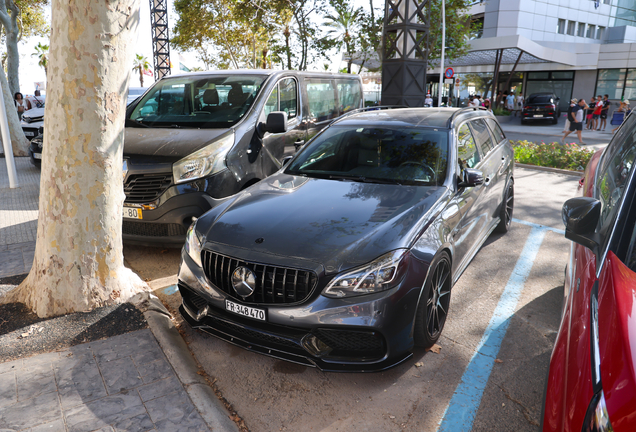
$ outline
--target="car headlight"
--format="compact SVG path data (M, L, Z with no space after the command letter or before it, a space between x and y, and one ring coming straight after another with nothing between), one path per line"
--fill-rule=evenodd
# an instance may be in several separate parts
M581 432L613 432L613 428L610 422L603 391L602 390L594 396L588 408Z
M175 184L190 181L210 175L220 171L226 168L225 159L228 152L234 144L235 135L232 131L231 133L213 142L209 145L197 151L173 164L173 175Z
M194 222L189 228L186 235L186 239L184 247L186 252L195 263L200 267L202 267L201 254L203 242L196 230L196 222Z
M399 280L399 276L406 263L408 255L407 249L398 249L382 256L368 264L338 276L325 288L322 294L327 297L336 298L351 297L383 291L394 287Z

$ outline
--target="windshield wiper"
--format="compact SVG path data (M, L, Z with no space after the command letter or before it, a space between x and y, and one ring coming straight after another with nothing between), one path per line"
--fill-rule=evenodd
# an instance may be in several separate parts
M143 122L137 121L126 117L125 126L140 127L149 128L149 126L142 123Z
M392 179L380 178L360 176L335 175L329 175L328 179L341 180L347 180L359 182L370 183L390 184L394 184L401 185L399 181Z

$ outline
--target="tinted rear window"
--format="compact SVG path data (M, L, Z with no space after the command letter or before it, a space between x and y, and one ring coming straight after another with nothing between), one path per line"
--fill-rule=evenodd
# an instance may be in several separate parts
M528 100L528 103L533 104L542 104L553 103L553 98L547 95L539 95L537 96L530 96Z

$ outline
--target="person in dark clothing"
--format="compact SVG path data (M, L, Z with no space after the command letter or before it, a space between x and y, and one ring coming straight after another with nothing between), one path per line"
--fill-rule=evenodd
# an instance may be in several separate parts
M603 103L603 107L601 111L600 120L600 124L599 129L603 131L605 131L609 109L609 107L611 103L609 100L609 95L605 94L604 96Z

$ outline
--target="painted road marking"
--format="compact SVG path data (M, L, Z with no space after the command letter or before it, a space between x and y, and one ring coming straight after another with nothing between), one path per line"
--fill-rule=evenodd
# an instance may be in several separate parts
M460 383L456 389L440 422L438 432L450 432L471 431L476 414L481 402L484 391L512 316L516 309L519 298L547 231L563 234L565 231L524 221L513 219L514 222L529 226L532 228L528 239L514 268L491 319L477 348L463 375Z
M172 285L164 289L164 294L168 295L172 295L177 293L178 292L178 288L176 284L174 285Z

